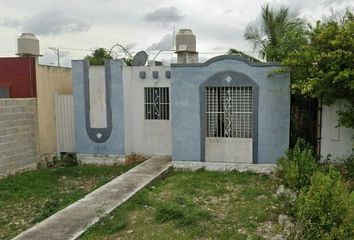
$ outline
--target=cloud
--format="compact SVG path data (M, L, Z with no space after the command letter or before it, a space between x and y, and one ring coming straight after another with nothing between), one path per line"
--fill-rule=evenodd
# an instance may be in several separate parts
M349 4L348 8L350 5L351 4L353 8L353 5L352 0L335 0L337 1L329 0L325 0L323 4L325 5L323 6L337 5L338 7L338 4L348 3Z
M9 27L17 28L19 27L21 23L20 24L20 20L12 18L7 18L0 22L0 26L1 25Z
M34 15L20 19L14 19L9 18L4 20L0 22L0 25L21 29L22 31L31 32L40 35L56 35L62 33L71 33L88 31L91 27L91 23L73 16L63 13L65 12L54 10L49 11L44 11Z
M223 11L223 14L230 14L235 10L231 9L227 9Z
M224 47L226 46L215 46L217 47L213 47L212 50L212 51L225 52L226 55L227 51L229 50Z
M57 66L57 60L58 62L57 56L54 52L50 51L45 51L42 57L39 58L39 63L43 65L50 65ZM71 56L70 52L61 50L60 53L60 65L66 67L71 67Z
M137 44L138 43L130 43L128 44L127 44L124 46L128 51L133 49Z
M146 21L151 22L157 22L165 24L172 22L177 22L181 20L185 17L178 8L172 6L170 7L163 7L159 8L152 12L146 14L143 19Z
M147 47L146 51L150 51L167 50L172 50L174 48L173 43L173 34L165 34L161 39L161 40L155 43L154 43L148 47Z

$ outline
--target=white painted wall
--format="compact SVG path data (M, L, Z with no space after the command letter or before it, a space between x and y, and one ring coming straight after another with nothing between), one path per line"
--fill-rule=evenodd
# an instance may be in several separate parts
M155 66L129 67L125 66L123 69L124 104L125 114L125 144L126 154L134 153L147 154L171 155L171 120L144 120L144 87L171 87L171 79L167 79L165 76L165 72L170 70L170 67L164 66ZM141 79L139 75L140 71L146 71L146 79ZM154 79L152 76L152 71L158 71L159 75L158 79ZM169 94L172 93L170 89Z
M323 105L322 110L321 140L321 156L325 158L329 153L334 157L340 157L344 155L352 153L352 150L354 146L352 138L354 135L354 130L342 127L337 127L338 123L337 122L337 113L336 113L339 109L344 107L344 103L341 101L339 101L334 104L330 106Z
M205 162L214 162L235 163L252 163L252 138L206 138L205 145Z
M90 66L89 70L89 74L88 78L89 78L90 112L90 128L107 128L107 119L106 110L107 112L106 103L106 89L105 74L105 70L104 66Z

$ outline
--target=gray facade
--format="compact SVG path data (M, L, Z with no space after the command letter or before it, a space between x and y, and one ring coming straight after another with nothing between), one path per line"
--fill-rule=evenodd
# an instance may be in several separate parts
M172 64L171 69L172 80L171 85L172 141L172 157L174 161L205 161L205 140L204 107L204 87L209 86L227 86L248 85L253 86L257 95L253 98L254 106L255 121L253 127L254 131L253 152L253 163L275 163L288 147L289 139L290 107L290 78L289 74L274 74L274 70L279 69L280 65L274 65L266 63L254 63L237 56L220 56L199 64ZM233 78L229 83L225 81L225 75L229 75Z

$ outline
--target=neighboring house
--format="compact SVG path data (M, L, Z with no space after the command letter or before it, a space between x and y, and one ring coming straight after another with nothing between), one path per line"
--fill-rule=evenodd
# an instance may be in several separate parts
M12 57L10 58L0 58L0 86L1 98L34 98L37 96L36 91L36 82L35 80L36 76L35 74L36 62L34 57Z
M4 58L0 58L0 97L11 98L36 98L38 125L38 154L39 160L51 159L57 153L56 122L54 99L55 94L72 94L72 83L71 68L52 66L47 66L38 64L39 49L39 45L34 49L29 49L19 41L19 53L20 57ZM33 34L22 34L31 38L29 40L38 41Z
M72 94L72 87L71 68L52 66L39 65L34 57L15 57L11 58L0 58L0 88L3 93L2 97L15 98L37 98L38 116L39 158L49 157L52 158L57 151L56 148L57 144L56 141L55 114L54 97L55 93L62 94Z

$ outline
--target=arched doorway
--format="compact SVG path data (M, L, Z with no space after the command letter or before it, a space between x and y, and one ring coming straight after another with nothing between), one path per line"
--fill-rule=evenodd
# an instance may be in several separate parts
M225 71L214 74L200 85L201 121L201 148L202 150L201 155L203 160L209 162L251 163L257 163L258 135L258 85L249 77L242 73L230 71Z

